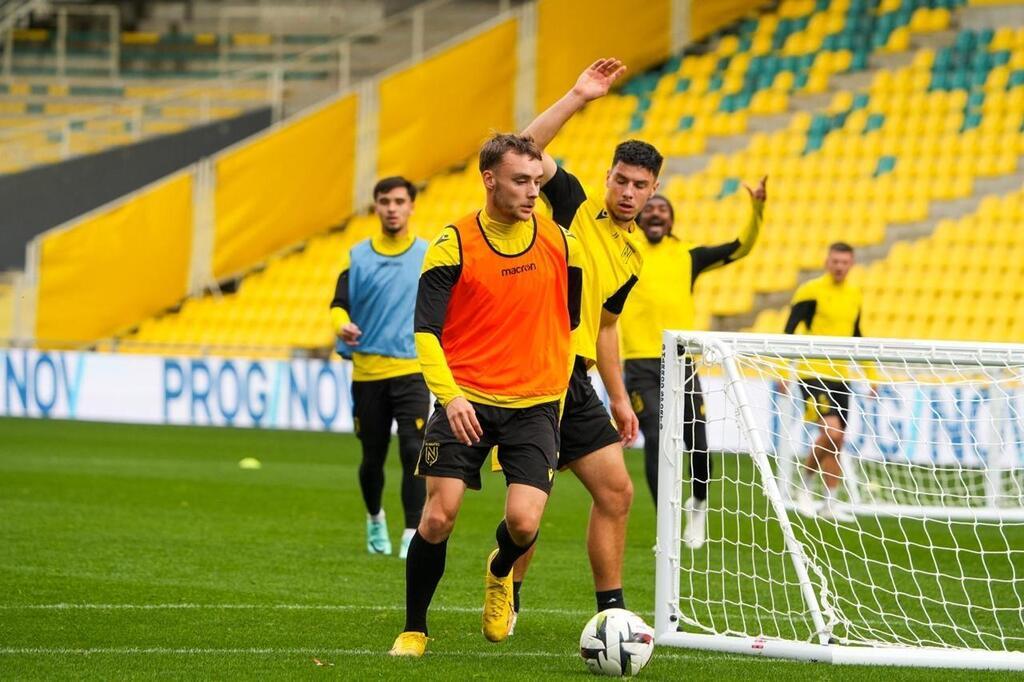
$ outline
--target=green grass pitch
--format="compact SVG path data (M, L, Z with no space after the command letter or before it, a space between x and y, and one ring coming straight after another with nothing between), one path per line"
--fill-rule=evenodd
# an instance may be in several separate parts
M523 593L524 609L516 635L501 645L486 643L479 631L483 560L492 546L504 489L500 476L486 477L484 492L468 494L450 546L447 573L433 602L430 654L419 661L390 659L385 653L403 623L404 565L398 558L365 554L364 514L356 480L358 443L348 435L219 429L146 427L5 419L0 428L0 679L267 678L396 679L590 679L577 653L579 632L594 608L584 537L589 499L572 475L560 475L543 526L538 553ZM961 678L965 673L876 668L842 668L659 648L642 676L648 680L713 679L912 679ZM628 537L626 588L628 605L650 621L654 586L654 511L642 478L642 455L626 455L638 491ZM401 514L397 491L398 462L390 457L385 505L397 549ZM260 458L262 470L241 470L236 464L243 456ZM1004 677L971 673L971 679Z

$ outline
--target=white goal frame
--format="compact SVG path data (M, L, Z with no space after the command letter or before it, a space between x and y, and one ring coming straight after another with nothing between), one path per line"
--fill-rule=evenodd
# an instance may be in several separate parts
M833 643L812 581L808 557L790 522L788 493L782 493L771 463L772 453L756 421L737 360L737 355L761 355L789 360L838 357L845 361L943 365L1001 368L1024 365L1024 345L781 335L664 331L661 386L655 609L655 640L658 645L703 649L729 653L832 663L1005 670L1024 670L1024 652L929 646L858 646ZM723 368L725 394L736 412L726 416L738 423L750 447L750 455L772 515L777 522L803 598L803 605L816 630L811 642L756 636L742 636L681 632L680 590L682 539L683 487L685 464L681 430L683 401L672 398L682 395L682 357L702 356L705 361ZM998 509L998 519L1020 521L1024 515L1019 509ZM885 516L889 510L879 507L863 512ZM942 516L949 511L937 508L920 512Z

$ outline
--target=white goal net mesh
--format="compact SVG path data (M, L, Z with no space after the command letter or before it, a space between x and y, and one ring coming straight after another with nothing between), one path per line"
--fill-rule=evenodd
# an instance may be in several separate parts
M661 464L659 495L659 597L660 621L669 613L673 630L709 635L873 647L972 649L991 652L1024 651L1024 347L827 339L800 337L677 333L673 349L667 341L663 372ZM692 488L689 447L683 405L687 392L694 390L693 371L701 378L705 407L703 416L712 468L708 484L704 543L695 549L682 541L688 523L696 523L685 507Z

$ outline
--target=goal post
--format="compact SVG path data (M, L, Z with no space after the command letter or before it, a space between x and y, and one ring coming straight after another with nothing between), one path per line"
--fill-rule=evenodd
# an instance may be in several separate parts
M837 663L1024 670L1024 345L666 331L663 346L656 562L655 627L658 644ZM713 467L708 496L705 545L693 550L682 543L690 485L682 407L695 370L704 388L706 426Z

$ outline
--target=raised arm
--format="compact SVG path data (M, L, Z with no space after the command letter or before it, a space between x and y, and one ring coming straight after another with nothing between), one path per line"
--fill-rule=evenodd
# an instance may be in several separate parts
M691 249L692 266L691 275L693 282L700 274L736 261L749 254L757 240L762 223L764 206L767 199L766 186L767 177L763 177L756 189L743 183L751 198L751 217L736 240L715 246L702 246Z
M612 84L626 71L626 67L620 60L613 58L603 58L596 61L583 71L572 88L566 94L533 120L522 133L532 137L539 148L544 150L568 120L589 102L607 94ZM557 167L553 157L544 153L544 184L554 175Z

